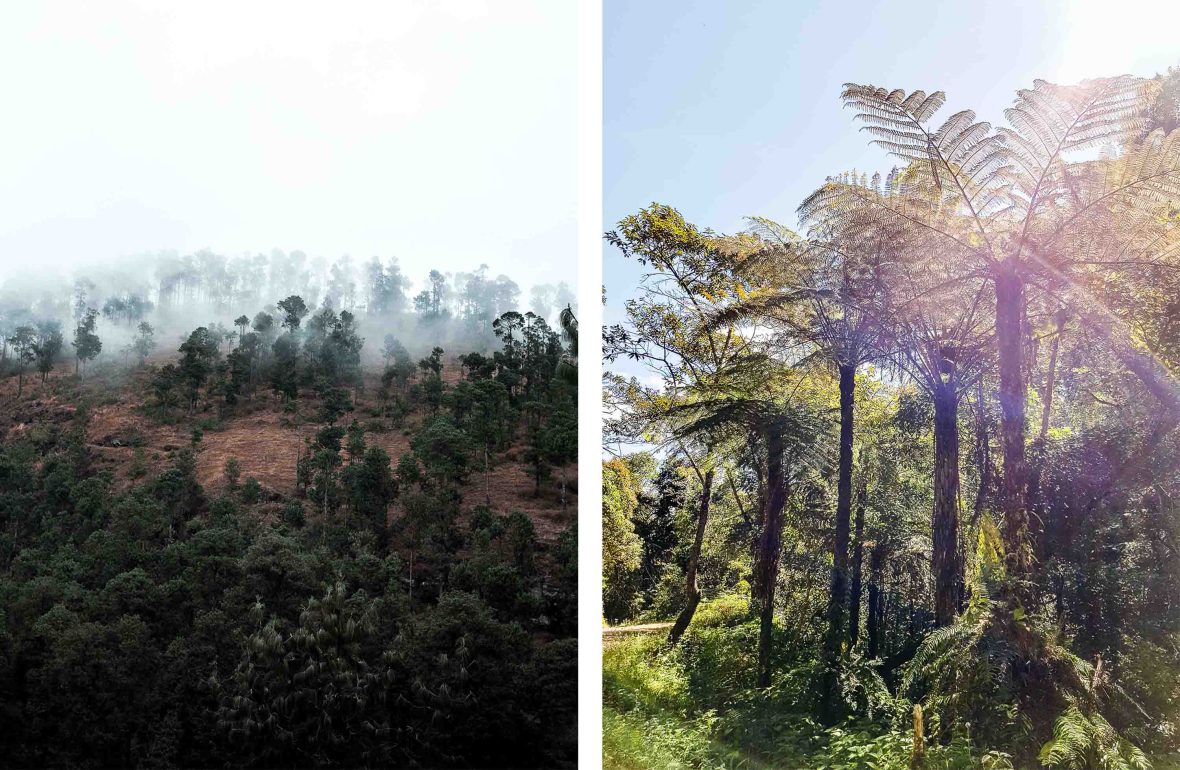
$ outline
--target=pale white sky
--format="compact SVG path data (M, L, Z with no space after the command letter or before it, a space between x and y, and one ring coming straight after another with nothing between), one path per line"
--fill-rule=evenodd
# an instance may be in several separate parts
M407 2L79 2L5 3L0 17L0 271L39 271L161 248L187 252L206 247L225 254L301 249L311 255L397 256L408 275L419 284L428 269L470 270L482 263L526 286L576 278L577 32L574 0L459 0Z

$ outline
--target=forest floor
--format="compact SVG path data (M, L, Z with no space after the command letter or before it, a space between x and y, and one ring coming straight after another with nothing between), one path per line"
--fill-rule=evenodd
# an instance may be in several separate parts
M663 634L673 622L649 622L603 627L603 767L609 770L683 770L687 768L791 768L795 770L873 769L896 770L904 766L878 756L888 725L863 721L823 729L816 713L806 713L789 706L791 688L778 684L779 694L767 700L753 688L750 642L756 638L756 627L739 613L742 603L728 598L703 602L681 646L669 649ZM1150 756L1152 770L1180 770L1180 754ZM959 769L982 767L976 755L965 764L930 764L922 766ZM1037 770L1042 765L1016 762L1016 770Z
M296 464L306 440L323 426L313 418L319 404L310 392L300 393L298 414L285 413L275 395L265 388L242 400L231 413L218 418L215 411L202 412L169 425L149 417L144 410L150 392L150 379L145 371L127 373L123 365L93 365L82 386L93 404L85 440L99 467L113 471L116 491L134 484L133 460L139 448L148 474L169 466L177 450L191 445L194 424L205 425L196 456L196 476L208 494L218 494L227 487L224 471L227 460L236 457L241 469L241 482L252 476L262 485L264 501L295 492ZM491 508L500 513L520 511L531 517L540 542L550 546L577 516L577 465L554 470L536 495L531 466L524 460L524 447L519 441L491 458L490 473L484 476L482 458L473 458L472 471L461 489L466 509L489 500ZM0 438L44 429L48 425L67 426L73 417L78 396L72 363L58 365L43 384L38 373L26 373L21 399L16 398L18 385L16 377L0 380L0 403L12 406L0 410ZM395 468L422 423L429 417L424 406L404 418L400 425L365 433L365 442L383 447ZM378 407L379 371L367 369L363 391L354 395L355 410L342 418L342 425L356 418L363 426L371 422ZM459 362L452 358L443 369L443 379L452 387L460 377ZM174 356L156 355L148 363L160 366L174 360ZM391 521L403 514L397 501L390 508ZM561 498L561 474L566 478L565 502Z
M604 648L620 642L630 636L642 634L653 634L664 631L672 627L673 622L658 622L624 626L604 626L602 630L602 640Z

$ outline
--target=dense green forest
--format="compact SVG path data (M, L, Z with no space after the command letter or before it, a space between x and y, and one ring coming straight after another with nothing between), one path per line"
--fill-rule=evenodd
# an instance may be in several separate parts
M1067 87L1041 81L1017 94L998 129L965 110L939 119L945 95L847 84L842 101L897 165L883 174L852 171L830 178L798 207L799 230L757 216L732 236L697 227L670 206L656 203L624 219L606 236L617 257L640 263L644 280L623 306L624 322L604 329L606 422L603 465L604 754L607 767L992 768L1180 768L1180 304L1180 71L1164 77L1101 79Z
M504 276L430 274L427 288L409 302L397 263L372 260L359 278L347 258L326 268L298 253L232 260L208 252L184 258L154 257L85 277L66 290L28 291L18 279L1 292L0 390L0 765L8 767L571 766L576 750L576 319L565 288L534 291L534 312L516 312L519 289Z

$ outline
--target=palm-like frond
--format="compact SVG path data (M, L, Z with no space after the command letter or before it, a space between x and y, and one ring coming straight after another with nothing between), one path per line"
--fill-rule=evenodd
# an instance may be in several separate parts
M1146 103L1145 81L1127 76L1084 81L1074 86L1064 86L1037 79L1032 88L1019 90L1014 105L1004 112L1010 126L999 129L1011 170L1013 200L1022 211L1022 232L1028 232L1044 205L1051 205L1065 183L1069 167L1066 155L1128 137L1140 122Z
M947 264L973 260L976 255L989 256L988 250L980 248L979 228L974 217L964 217L957 197L933 186L931 176L917 164L890 174L883 182L876 175L868 185L861 179L842 177L830 178L803 201L796 213L808 228L809 235L819 241L844 244L854 248L863 248L874 243L889 242L894 251L936 254Z
M1150 96L1147 81L1126 75L1063 86L1040 80L1021 92L1005 114L1009 125L994 132L969 111L954 113L936 130L926 124L946 100L940 91L930 95L849 83L843 90L844 103L857 109L857 118L884 149L908 165L890 174L883 184L866 185L848 177L831 179L804 202L798 213L814 230L836 227L844 237L890 228L917 247L950 249L947 255L982 256L991 260L1032 257L1034 268L1058 269L1062 246L1093 242L1079 238L1107 226L1122 236L1142 230L1137 226L1180 198L1180 138L1157 131L1139 139L1135 138ZM1078 153L1117 146L1123 149L1092 159L1078 158ZM1156 258L1142 254L1159 241L1139 239L1137 259Z
M1177 215L1180 204L1180 129L1166 135L1157 130L1139 141L1128 144L1119 156L1076 166L1069 174L1069 201L1050 210L1046 218L1046 246L1076 254L1075 260L1126 268L1136 264L1177 262L1180 255L1180 219Z
M845 105L858 110L857 119L865 124L863 129L875 136L874 144L882 147L914 168L926 172L920 174L936 192L947 191L964 213L975 219L977 232L986 240L987 232L982 220L1001 202L993 193L1006 184L1007 157L1002 141L988 122L978 122L973 111L965 110L954 113L936 129L930 129L926 124L945 103L945 93L938 91L928 95L919 89L907 95L903 90L889 90L869 85L845 84L842 96Z

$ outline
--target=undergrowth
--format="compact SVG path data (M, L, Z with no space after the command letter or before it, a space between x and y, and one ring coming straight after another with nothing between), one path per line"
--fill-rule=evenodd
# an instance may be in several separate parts
M754 682L757 627L744 602L731 597L703 604L681 644L670 650L662 634L631 636L613 643L604 650L603 762L607 768L795 768L802 770L935 770L1063 768L1125 770L1180 770L1180 761L1170 755L1149 759L1129 733L1117 727L1119 713L1131 707L1129 698L1099 667L1078 659L1039 629L1041 662L1031 667L997 633L987 605L952 627L930 635L902 673L897 693L890 692L876 662L865 660L855 651L844 656L840 683L847 719L832 727L817 722L823 670L813 648L777 627L773 686L759 691ZM1043 688L1036 707L1046 711L1036 719L1028 718L1029 695L1012 681Z

